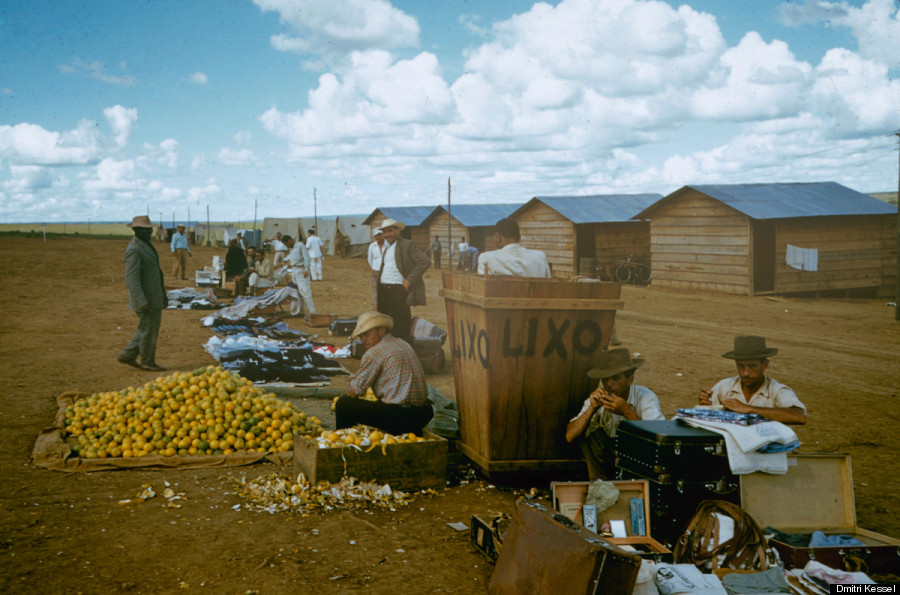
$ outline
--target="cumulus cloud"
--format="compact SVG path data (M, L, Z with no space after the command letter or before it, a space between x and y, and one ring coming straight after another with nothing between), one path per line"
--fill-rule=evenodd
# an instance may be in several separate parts
M225 147L221 149L217 155L216 160L226 165L239 166L248 166L256 164L260 161L250 149L233 149Z
M121 147L126 145L130 136L133 124L138 120L138 110L135 108L125 108L119 104L114 106L104 109L103 113L113 131L114 139L117 145Z
M11 179L0 183L0 187L7 191L17 193L30 193L42 189L52 188L55 180L52 170L48 168L39 166L21 166L11 165L10 168Z
M136 166L135 161L130 159L121 161L110 158L105 158L97 165L94 177L83 182L83 188L89 192L114 191L131 191L140 188L143 183L136 175Z
M280 51L302 52L340 56L352 51L375 49L389 49L417 45L420 29L417 20L383 0L330 0L326 2L311 2L303 0L253 0L262 11L273 11L277 13L282 23L293 29L293 34L278 34L271 38L271 45Z
M189 189L187 194L190 201L195 203L204 200L209 200L221 194L222 190L220 186L213 181L209 181L205 186L199 187L193 187Z
M188 80L193 83L199 85L204 85L208 83L208 77L205 73L201 72L195 72L188 76Z
M95 162L100 152L100 139L96 127L96 122L85 119L79 122L77 128L65 132L49 131L36 124L24 123L13 125L0 125L0 156L15 164L56 165L83 165Z

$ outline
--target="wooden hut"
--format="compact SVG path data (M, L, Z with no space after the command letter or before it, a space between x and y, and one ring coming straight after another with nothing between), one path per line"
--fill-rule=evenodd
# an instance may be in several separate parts
M425 223L429 229L429 234L432 239L437 236L442 245L445 266L456 263L456 247L462 239L482 252L499 248L493 238L493 230L497 221L510 216L516 209L523 205L519 204L485 204L451 205L449 217L446 206L439 206L431 213ZM448 234L448 219L449 221L449 237Z
M596 269L607 270L617 262L630 257L632 260L648 262L650 253L650 231L648 222L631 220L641 211L661 198L661 194L616 194L610 195L535 197L511 214L519 223L522 246L541 250L546 254L554 278L568 279L577 274L593 275Z
M414 240L422 251L427 250L430 242L428 225L424 222L437 207L435 206L401 206L397 207L378 207L363 221L363 225L368 225L371 231L378 226L388 217L404 224L405 228L401 232L401 237Z
M833 182L791 183L685 186L642 211L637 217L650 219L653 284L718 291L743 295L803 293L847 295L892 295L896 276L896 209L886 203Z

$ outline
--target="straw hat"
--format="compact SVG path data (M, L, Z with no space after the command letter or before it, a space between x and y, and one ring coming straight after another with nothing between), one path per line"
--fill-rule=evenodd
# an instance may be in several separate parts
M613 377L620 373L640 367L645 361L640 358L632 358L630 351L624 347L609 350L602 352L597 366L590 370L587 374L589 378L601 379Z
M393 320L391 316L375 311L369 311L360 315L356 326L350 338L351 342L359 336L369 330L380 327L385 327L389 332L393 327Z
M153 225L150 220L148 216L143 215L133 217L132 223L127 224L128 227L133 228L148 228L152 229Z
M377 227L373 229L372 234L374 236L382 235L383 234L383 230L381 227Z
M400 230L405 229L405 224L397 221L392 218L387 218L381 223L380 228L385 229L390 227L394 227Z
M734 339L734 349L722 355L725 358L737 360L742 360L765 359L778 353L778 348L767 348L765 338L758 336L736 336Z

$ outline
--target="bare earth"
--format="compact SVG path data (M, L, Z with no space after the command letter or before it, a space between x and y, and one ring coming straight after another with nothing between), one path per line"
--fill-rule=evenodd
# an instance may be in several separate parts
M521 491L497 488L482 480L464 481L433 495L418 495L412 505L394 512L340 512L307 516L236 511L235 481L280 471L273 463L233 469L104 472L72 475L35 468L29 460L35 436L54 419L56 396L67 389L90 393L143 384L155 376L116 363L115 357L134 332L137 319L127 308L122 259L126 240L0 238L0 352L3 364L0 392L0 591L28 593L341 592L345 591L483 593L492 568L448 522L469 522L471 514L511 510ZM883 300L749 298L628 286L622 289L626 309L618 314L618 331L627 346L647 359L637 381L657 390L667 415L695 403L698 389L734 373L721 354L729 349L734 334L761 333L782 352L773 359L772 376L792 386L809 408L809 423L797 430L807 452L850 452L859 525L900 538L900 409L900 326ZM364 259L325 259L325 281L312 285L318 311L352 316L368 308L369 276ZM201 312L166 311L157 360L169 369L188 370L214 362L201 348L211 334L198 323ZM165 508L162 497L124 508L117 501L134 497L145 483L160 493L167 482L188 497L182 509ZM426 274L429 305L413 312L446 328L439 276L433 269ZM446 395L455 397L450 367L428 380ZM300 405L332 425L327 401L306 400ZM225 250L196 246L191 264L198 268ZM171 280L168 250L162 245L167 283ZM293 327L308 330L301 319L286 319ZM344 362L353 371L356 359Z

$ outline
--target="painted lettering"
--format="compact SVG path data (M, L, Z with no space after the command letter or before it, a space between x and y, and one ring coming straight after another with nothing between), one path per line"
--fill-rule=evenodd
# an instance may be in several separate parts
M483 367L487 370L489 362L489 340L486 332L483 328L478 334L478 353L479 359Z
M543 357L545 358L555 351L564 362L567 358L567 351L563 342L563 337L570 324L569 320L564 321L558 329L554 320L550 317L548 320L548 329L551 336L543 352Z
M504 358L521 356L524 350L521 344L514 347L510 346L511 324L510 319L506 319L504 324L503 341L502 346Z
M581 355L590 355L598 349L602 340L602 330L595 320L587 319L581 321L576 324L573 330L572 343L574 351ZM585 335L589 335L589 341L585 343L583 339Z

